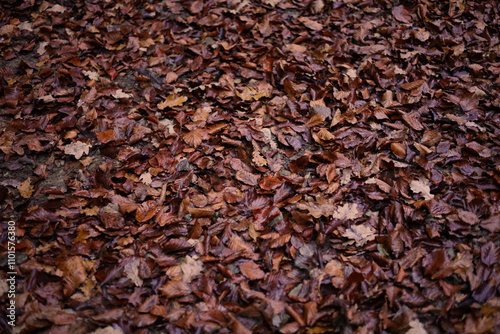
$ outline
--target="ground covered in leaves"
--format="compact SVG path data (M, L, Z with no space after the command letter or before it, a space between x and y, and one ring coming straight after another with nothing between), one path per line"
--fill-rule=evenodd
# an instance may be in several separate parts
M0 3L0 159L1 261L3 273L7 262L7 221L17 221L17 333L372 333L500 333L500 261L499 72L499 5L497 1L269 0L123 1L5 0ZM0 283L1 331L6 333L7 284Z

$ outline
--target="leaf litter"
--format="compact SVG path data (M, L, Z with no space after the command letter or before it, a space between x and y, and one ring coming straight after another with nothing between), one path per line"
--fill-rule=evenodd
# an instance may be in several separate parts
M275 333L500 333L499 282L500 181L498 128L499 118L498 9L493 2L481 1L259 1L95 1L91 3L55 1L3 1L0 19L0 191L1 237L7 241L9 220L16 220L17 332L22 333ZM1 321L1 333L12 329ZM8 251L4 246L0 258L7 259Z

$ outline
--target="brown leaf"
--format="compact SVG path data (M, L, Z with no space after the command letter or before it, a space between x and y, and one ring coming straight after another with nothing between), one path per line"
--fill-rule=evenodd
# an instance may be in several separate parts
M66 295L69 295L83 283L87 278L85 267L81 256L73 256L63 262L60 266L61 269L64 274L64 279L67 284L65 289Z
M168 96L165 100L157 105L157 106L159 110L163 110L168 107L171 108L175 107L180 106L185 102L187 101L187 97L183 96L179 96L178 94L173 94Z
M323 116L328 119L332 117L332 111L330 108L326 107L325 103L323 99L318 99L320 100L315 100L310 102L310 106L313 114L317 114Z
M392 15L393 15L395 19L403 23L408 23L408 24L412 22L412 19L410 13L403 7L405 6L399 5L401 6L393 7L392 11Z
M174 298L178 297L185 296L191 293L191 289L188 284L182 281L177 281L173 280L166 283L166 284L159 288L159 291L168 298Z
M323 25L306 17L299 17L298 20L300 22L306 26L308 28L315 31L319 31L323 29Z
M34 191L34 187L31 184L31 178L28 178L20 184L17 188L19 192L20 195L24 198L30 198Z
M136 218L138 222L145 222L152 218L157 213L158 209L157 204L156 202L151 200L143 203L137 208L136 213Z
M408 83L406 83L401 85L401 88L407 90L412 90L420 87L426 81L424 80L418 80Z
M197 148L202 142L206 135L206 133L204 130L200 129L197 128L189 132L183 136L184 141L189 145L192 147Z
M416 131L420 131L424 129L423 125L420 122L417 118L414 113L405 113L407 114L403 114L402 118L405 123L411 128Z
M396 142L392 143L391 144L391 149L394 154L398 157L404 159L406 156L406 149L404 145L400 143Z
M97 139L103 143L107 143L112 141L115 140L116 136L114 131L110 129L111 130L107 130L99 132L96 133Z
M314 320L316 316L318 311L317 308L317 303L313 301L311 301L304 304L304 309L305 321L308 326L312 326L314 324L313 321Z
M264 278L265 274L259 267L258 265L253 262L246 262L240 265L240 269L243 275L247 277L247 278L251 280L260 279Z
M246 184L252 186L257 186L260 178L260 175L251 173L243 170L240 170L236 172L236 179Z
M429 131L425 131L423 136L422 137L421 144L425 145L429 147L433 146L440 142L441 138L442 137L440 132L435 130L427 130Z

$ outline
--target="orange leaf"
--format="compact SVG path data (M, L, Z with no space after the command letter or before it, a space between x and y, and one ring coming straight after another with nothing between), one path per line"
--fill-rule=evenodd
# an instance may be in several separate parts
M96 133L97 139L103 143L107 143L111 141L115 140L116 136L113 130L109 130L98 132Z
M31 184L31 178L28 178L23 182L17 188L20 194L23 198L29 198L32 194L34 190L34 188Z

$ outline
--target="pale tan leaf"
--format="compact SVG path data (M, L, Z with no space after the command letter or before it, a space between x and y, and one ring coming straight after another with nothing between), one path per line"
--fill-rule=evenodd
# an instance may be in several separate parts
M132 280L132 281L135 285L139 287L143 285L143 281L139 276L139 271L140 259L138 258L134 258L124 266L124 272L127 277Z
M357 204L355 203L347 203L342 206L337 206L335 210L332 215L332 218L343 220L356 219L362 217L363 213L359 208Z
M163 110L168 107L173 108L171 107L181 106L183 103L187 101L187 97L183 96L179 96L178 94L172 94L167 97L164 101L159 103L157 106L160 110Z
M89 152L89 150L92 146L92 145L84 143L80 141L75 141L70 144L66 145L64 151L67 155L73 155L76 159L80 159L85 153L86 156Z
M252 79L247 87L244 87L243 92L236 92L237 96L241 98L241 99L245 101L254 100L258 100L264 97L269 97L271 93L272 89L271 85L264 81L257 81Z
M410 327L412 327L405 333L408 334L427 334L427 332L425 329L423 324L418 320L413 320L409 322Z
M357 246L362 246L369 241L374 240L376 236L376 231L373 227L369 226L361 225L353 225L345 231L343 235L345 237L354 240Z
M133 96L131 95L126 93L121 89L117 89L112 95L114 98L118 99L125 98L129 98Z
M115 328L111 326L106 326L108 327L100 328L90 333L91 334L123 334L123 332L119 327Z
M91 71L82 70L82 73L88 77L88 78L92 80L97 81L99 80L99 74L97 72Z
M182 273L181 279L185 282L189 283L194 279L200 275L204 268L203 260L202 262L197 256L190 257L189 255L179 261L181 262L180 267Z
M410 184L410 189L415 193L419 193L423 196L425 200L429 200L435 197L430 192L430 188L426 183L428 182L425 180L412 180Z

